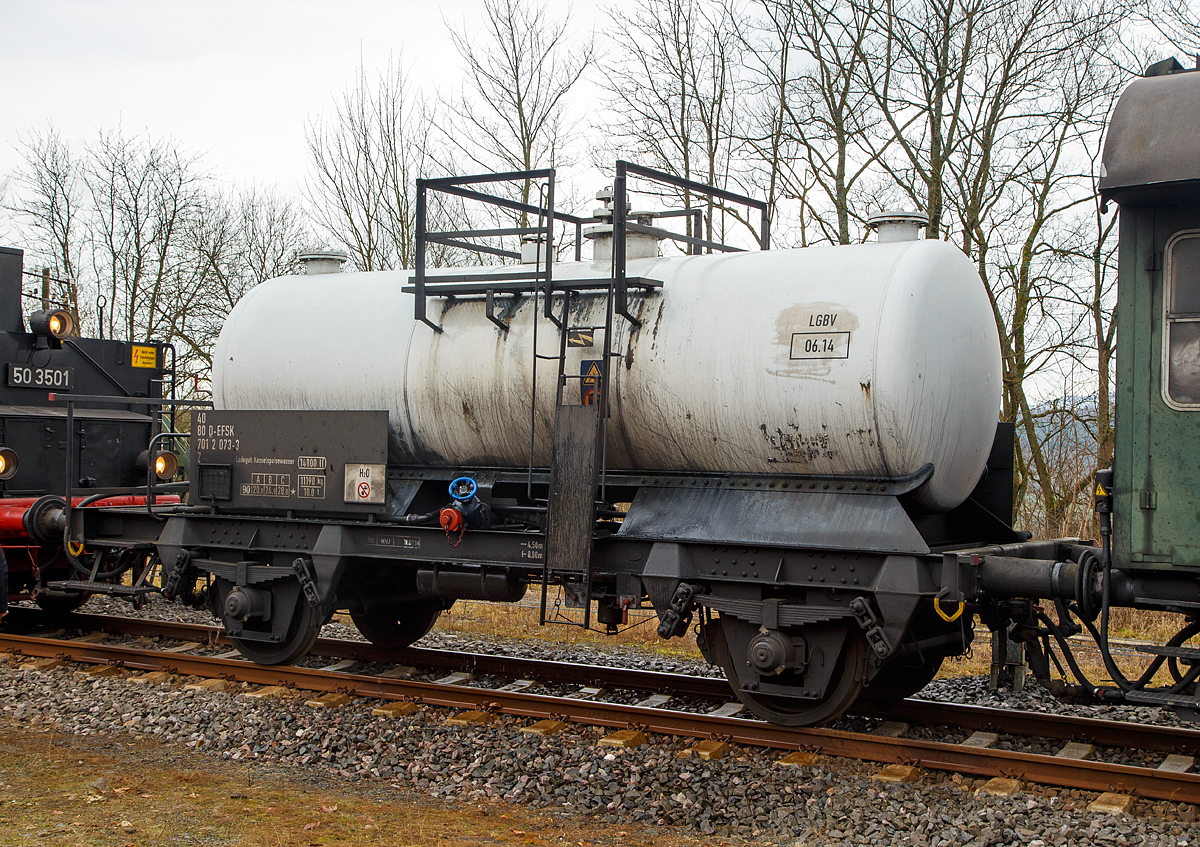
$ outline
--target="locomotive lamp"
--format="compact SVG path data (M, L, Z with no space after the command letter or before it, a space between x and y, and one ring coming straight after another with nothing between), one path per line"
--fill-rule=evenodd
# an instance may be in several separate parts
M168 481L174 478L178 471L178 458L172 453L168 451L161 451L154 454L152 469L156 477L161 481ZM145 470L150 463L148 451L142 451L137 460L137 467Z
M0 448L0 480L7 480L13 477L18 470L19 462L16 452L9 448Z
M178 471L178 459L173 453L167 452L161 452L155 455L154 466L154 473L159 480L166 481L174 478Z
M36 335L57 340L61 340L69 336L73 329L73 322L69 313L64 309L42 310L32 314L29 321L31 331Z

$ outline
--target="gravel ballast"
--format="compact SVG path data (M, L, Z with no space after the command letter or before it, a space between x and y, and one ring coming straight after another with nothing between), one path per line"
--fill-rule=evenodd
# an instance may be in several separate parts
M47 672L20 671L10 666L0 674L0 695L11 722L86 736L147 737L232 761L248 760L304 770L318 768L330 777L368 781L442 800L461 802L503 801L596 816L612 823L636 822L685 827L695 832L796 844L1036 844L1112 843L1170 845L1195 844L1200 835L1192 807L1165 803L1147 804L1138 818L1087 812L1090 793L1041 791L1005 798L973 796L978 782L930 772L917 784L884 787L868 778L877 766L840 760L801 770L777 767L778 752L740 748L728 759L708 763L678 757L686 742L658 736L647 746L624 750L597 746L601 731L577 726L549 739L517 732L527 721L504 717L487 727L448 727L446 710L424 709L411 719L372 717L368 700L335 710L314 710L301 699L254 701L234 693L189 692L180 685L136 686L121 678L89 679L69 667Z
M503 716L490 726L456 727L445 724L449 710L424 708L411 718L392 719L370 715L377 702L359 700L339 710L314 710L300 698L256 700L242 696L243 688L224 693L185 690L181 684L135 685L122 678L88 679L69 667L46 672L21 671L11 663L0 669L0 700L8 722L85 736L150 738L219 759L259 763L407 792L445 802L501 801L596 817L607 822L670 825L692 832L781 844L1035 845L1104 844L1199 845L1200 829L1191 805L1142 802L1135 817L1087 812L1093 793L1037 788L1006 798L974 795L982 781L928 771L916 784L885 785L869 779L879 766L846 760L828 760L806 769L781 768L778 751L738 748L726 759L706 763L678 756L691 742L656 735L647 746L621 750L597 745L601 730L574 726L548 739L517 731L529 721ZM710 675L713 669L686 659L667 658L630 648L609 651L528 640L499 643L435 632L421 646ZM1069 711L1093 716L1174 723L1176 719L1152 709L1114 711L1062 706L1034 685L1020 694L988 691L982 678L934 681L921 697L1041 711ZM183 609L157 601L143 610L149 617L193 619ZM128 615L129 605L97 597L81 611ZM356 637L352 628L334 624L323 633L330 637ZM203 612L194 621L211 622Z
M670 657L635 647L614 644L600 648L589 645L565 644L537 639L484 639L436 630L417 643L418 647L616 667L717 678L724 678L720 670L699 660L682 657ZM1161 726L1195 727L1168 710L1153 707L1112 705L1086 706L1061 703L1031 678L1022 692L1016 693L1007 689L989 690L985 676L968 676L933 681L916 696L921 699L1036 712L1079 716ZM211 625L218 624L207 611L190 609L154 596L141 611L134 612L128 602L96 596L82 607L80 612L139 617ZM322 638L364 640L353 626L334 622L322 628ZM847 724L833 724L837 728L852 728Z

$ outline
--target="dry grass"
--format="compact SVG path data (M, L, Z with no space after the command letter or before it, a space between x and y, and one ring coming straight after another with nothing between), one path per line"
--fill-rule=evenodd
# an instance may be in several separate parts
M1111 638L1135 640L1148 643L1165 643L1183 626L1182 616L1165 612L1149 611L1121 608L1111 610L1109 628ZM1196 643L1194 638L1188 643Z
M58 844L79 847L162 847L184 843L221 847L315 847L319 845L396 845L400 847L454 847L483 844L546 845L657 845L679 847L693 840L629 825L611 826L588 819L559 818L545 812L500 804L443 806L423 803L419 798L383 784L325 785L284 773L269 773L250 765L223 763L149 742L128 743L104 739L64 737L7 722L0 725L0 845Z
M656 630L659 621L651 608L628 610L628 621L617 635L606 635L603 626L592 620L590 630L582 627L582 610L561 608L551 599L548 603L547 617L554 621L540 627L540 603L532 594L519 604L501 604L460 600L451 610L442 614L436 626L437 630L496 639L539 639L565 644L603 647L618 645L674 657L702 658L696 645L694 632L667 641L658 637Z
M527 598L522 604L512 605L461 601L440 618L436 628L443 631L496 639L539 639L557 643L603 647L615 644L670 657L702 659L693 634L664 642L656 633L657 619L652 609L630 610L628 628L616 636L607 636L593 620L593 630L556 623L539 626L539 609L534 600ZM1114 609L1110 620L1110 636L1115 639L1161 644L1174 635L1183 622L1179 615L1129 609ZM937 677L948 678L988 674L990 669L990 634L980 629L970 655L946 661ZM1072 643L1081 666L1091 681L1100 684L1112 684L1101 659L1090 639L1076 638ZM1150 659L1118 646L1118 665L1126 676L1136 676L1144 670ZM583 620L580 610L558 609L557 614L578 623ZM1165 667L1156 678L1156 684L1166 684L1168 677Z

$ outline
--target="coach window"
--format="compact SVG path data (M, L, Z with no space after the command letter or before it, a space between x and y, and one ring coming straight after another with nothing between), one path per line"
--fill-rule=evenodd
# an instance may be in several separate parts
M1165 323L1166 354L1165 359L1166 387L1165 398L1169 406L1182 409L1200 409L1200 230L1176 234L1168 243L1166 248L1165 277L1167 281Z

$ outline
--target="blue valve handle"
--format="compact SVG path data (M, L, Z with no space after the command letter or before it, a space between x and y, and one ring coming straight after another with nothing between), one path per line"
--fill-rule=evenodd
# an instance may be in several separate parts
M467 501L474 497L478 489L477 484L473 478L467 477L461 477L452 481L448 488L449 494L452 499L460 501ZM461 491L456 490L463 483L469 485L469 490Z

